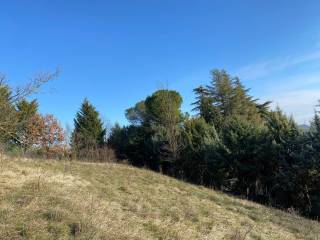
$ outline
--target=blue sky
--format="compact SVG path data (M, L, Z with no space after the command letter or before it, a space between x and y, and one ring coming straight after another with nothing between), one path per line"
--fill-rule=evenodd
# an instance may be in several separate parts
M23 84L37 72L54 70L58 66L63 70L59 78L45 87L42 93L36 96L39 100L41 113L54 113L64 125L68 122L72 126L74 116L85 96L97 107L105 121L125 123L124 110L161 87L167 87L178 90L184 98L183 111L190 111L190 104L194 99L192 89L210 80L209 71L214 68L223 68L242 79L246 86L251 88L251 94L263 100L272 100L289 114L293 115L299 123L307 123L312 116L314 106L320 97L320 1L284 0L280 1L270 0L266 1L204 0L195 1L181 0L154 0L100 1L92 0L20 1L13 0L0 2L1 15L0 20L0 72L5 73L13 85Z

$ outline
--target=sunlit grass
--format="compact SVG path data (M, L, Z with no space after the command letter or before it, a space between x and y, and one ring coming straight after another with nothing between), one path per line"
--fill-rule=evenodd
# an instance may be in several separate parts
M189 184L149 171L118 164L95 164L59 161L16 159L7 159L2 161L0 169L0 239L131 239L204 239L280 239L320 239L320 223L243 200L237 199L222 193Z

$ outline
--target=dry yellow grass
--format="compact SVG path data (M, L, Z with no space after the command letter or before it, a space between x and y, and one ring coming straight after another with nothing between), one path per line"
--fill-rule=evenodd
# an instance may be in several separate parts
M123 165L111 164L92 164L75 162L71 163L55 161L19 159L7 159L0 162L0 239L106 239L110 240L133 239L172 239L186 240L197 239L202 240L237 239L277 239L281 240L310 239L320 239L320 223L243 200L237 199L215 191L185 183L153 172Z

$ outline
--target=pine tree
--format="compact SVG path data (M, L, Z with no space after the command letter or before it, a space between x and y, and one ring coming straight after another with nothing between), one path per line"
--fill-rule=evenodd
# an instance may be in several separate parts
M159 90L154 93L150 96L146 98L145 102L147 117L147 123L150 127L152 132L152 140L154 144L154 148L158 150L160 159L163 168L169 168L177 159L179 154L180 148L180 133L181 128L180 124L182 120L182 114L180 109L182 102L182 97L178 92L170 90ZM166 171L165 169L162 170Z
M22 100L18 102L16 107L17 107L19 121L22 122L29 119L36 114L38 110L38 105L39 107L37 100L33 100L30 102L29 102L25 99Z
M319 111L316 111L314 118L311 124L310 131L308 132L309 148L309 153L306 157L307 162L309 171L308 170L309 184L309 191L310 201L312 206L310 212L312 216L320 216L320 117L318 114Z
M144 124L142 123L146 121L146 116L147 116L146 112L145 101L141 101L137 103L136 102L135 106L128 109L127 109L125 113L126 117L131 124L135 125L139 125Z
M232 190L237 193L242 194L249 198L255 198L261 193L261 173L264 168L263 164L264 156L263 158L264 150L263 151L264 143L264 138L263 130L259 125L251 123L245 119L235 115L233 118L229 118L225 125L223 132L223 137L224 143L227 149L227 153L219 166L223 166L222 170L225 172L225 179L228 184L227 188Z
M207 154L210 147L210 150L218 144L220 140L218 135L213 125L209 125L202 117L189 119L184 122L184 128L182 136L183 142L183 148L182 155L179 160L177 164L177 168L179 169L180 175L179 177L181 177L195 183L210 186L212 186L212 176L213 172L211 167L210 169L210 163L213 159Z
M255 99L251 96L249 94L250 89L246 88L245 87L237 76L232 80L233 88L233 95L231 99L231 107L232 115L235 116L239 117L245 120L247 120L253 123L260 123L264 120L263 119L262 117L266 115L268 112L269 106L271 102L268 101L261 104L258 103L259 99Z
M28 101L24 99L20 101L19 101L16 106L17 110L17 116L19 123L18 123L16 135L13 140L19 145L21 146L24 151L31 147L34 142L32 139L34 139L34 131L32 131L32 121L34 120L38 110L38 102L35 100L28 102Z
M207 86L207 89L213 101L213 106L217 107L217 108L223 117L226 117L231 115L232 111L232 106L233 90L232 81L230 76L226 71L222 70L214 70L210 73L212 74L212 78L211 82L209 86Z
M247 93L251 90L250 89L246 89L241 82L239 78L236 77L233 81L233 93L232 102L232 114L240 117L244 119L253 121L260 119L259 110L256 103L258 99L254 99Z
M72 134L72 146L74 150L77 154L81 153L86 154L86 151L100 147L105 143L105 137L106 131L101 120L98 112L92 104L86 99L82 103L81 107L74 120L74 130Z
M126 149L128 145L127 127L121 127L117 122L112 128L108 140L108 146L109 146L114 150L116 155L119 160L123 160L128 158L127 154L126 153Z
M15 107L11 100L12 98L12 92L9 87L9 86L4 83L0 81L0 134L0 140L1 142L5 142L15 136L18 120Z
M317 114L315 114L314 118L309 131L309 135L312 143L313 148L316 154L317 152L318 154L318 158L320 162L320 116Z
M193 90L196 95L196 102L192 103L195 106L193 110L198 112L198 115L204 118L207 123L214 124L216 128L220 132L224 124L228 118L236 116L254 123L261 123L263 115L267 114L270 102L266 102L261 104L257 103L258 99L253 99L253 97L249 95L249 90L244 87L239 78L235 77L236 78L231 77L225 70L214 70L210 73L212 74L212 79L209 86L203 87L201 86Z
M191 110L198 113L198 116L202 117L207 123L212 124L219 125L218 111L217 110L213 105L213 100L207 88L201 86L199 87L194 89L193 91L196 95L196 102L195 102L191 104L195 107Z
M269 172L271 181L268 187L273 201L282 206L288 208L292 207L305 213L310 211L310 204L307 184L308 174L308 170L307 163L308 159L304 158L303 153L304 141L302 133L295 122L292 117L287 117L279 108L277 110L269 113L267 120L267 125L270 136L270 153L273 170Z

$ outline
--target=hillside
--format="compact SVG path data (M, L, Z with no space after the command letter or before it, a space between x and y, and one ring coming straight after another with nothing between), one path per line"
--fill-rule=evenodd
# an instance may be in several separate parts
M0 239L113 239L117 240L126 239L206 239L210 240L227 239L319 239L320 233L320 223L243 200L236 199L225 194L189 184L149 171L123 165L111 164L99 164L19 159L7 159L0 162Z

